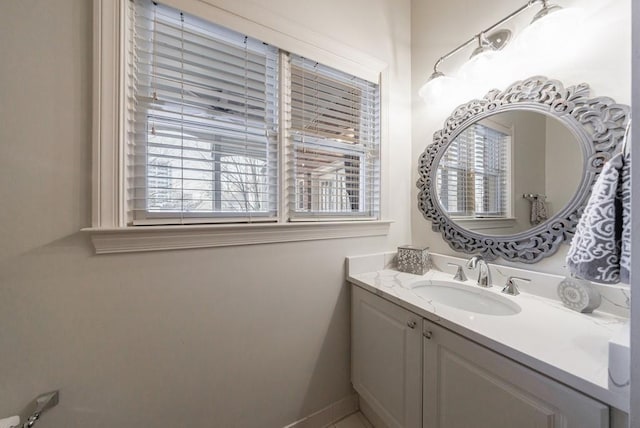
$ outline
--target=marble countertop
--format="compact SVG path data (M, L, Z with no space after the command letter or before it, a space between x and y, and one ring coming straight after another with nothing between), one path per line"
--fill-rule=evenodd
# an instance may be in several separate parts
M608 341L628 320L622 317L597 311L592 314L580 314L565 307L558 301L524 292L515 297L500 293L502 287L480 288L471 280L460 283L480 292L496 293L517 303L522 309L518 314L506 316L486 315L464 311L420 297L411 290L412 284L419 280L453 280L451 274L432 270L421 276L404 273L391 269L384 269L375 271L358 273L349 270L348 281L382 297L444 327L590 396L625 412L629 411L629 396L608 389Z

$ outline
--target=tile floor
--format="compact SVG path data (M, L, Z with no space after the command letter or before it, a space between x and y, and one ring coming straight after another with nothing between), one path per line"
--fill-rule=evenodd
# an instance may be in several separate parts
M357 412L339 421L333 425L328 426L327 428L373 428L373 427L361 412Z

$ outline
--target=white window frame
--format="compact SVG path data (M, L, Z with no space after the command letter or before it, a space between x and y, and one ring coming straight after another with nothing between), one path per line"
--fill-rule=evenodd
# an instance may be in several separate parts
M285 215L288 202L284 196L279 200L279 219L277 223L184 225L168 226L129 226L126 202L124 151L127 98L126 93L128 26L126 15L129 0L94 0L94 42L93 89L92 226L82 230L90 234L97 254L224 246L368 236L380 236L388 234L390 224L385 190L388 185L388 160L385 156L388 149L388 68L387 64L328 37L311 31L302 24L288 20L254 3L231 0L162 0L163 4L251 36L278 47L362 78L379 83L382 96L380 104L381 124L381 187L380 220L323 222L287 222ZM280 150L279 174L284 178L285 150ZM287 180L281 179L282 186L286 186ZM282 188L281 195L287 195Z

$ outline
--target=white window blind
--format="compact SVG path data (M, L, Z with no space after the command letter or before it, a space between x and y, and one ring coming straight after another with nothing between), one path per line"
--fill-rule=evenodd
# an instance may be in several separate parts
M330 68L296 55L290 55L289 71L291 78L287 90L289 119L287 124L289 190L291 194L289 207L291 220L350 218L377 218L379 214L380 195L380 143L379 126L380 120L379 85L367 81Z
M437 172L437 191L441 204L452 217L483 218L506 218L511 214L509 181L511 158L511 135L481 124L474 124L460 133L450 145L440 162Z
M129 80L128 198L134 224L157 223L179 223L205 221L260 221L276 219L278 202L278 49L246 36L147 0L136 0L131 11L131 66Z

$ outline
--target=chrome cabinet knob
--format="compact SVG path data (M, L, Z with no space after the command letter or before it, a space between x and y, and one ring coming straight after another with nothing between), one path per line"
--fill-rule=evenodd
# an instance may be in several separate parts
M414 329L415 328L417 324L415 320L410 320L407 322L407 326L412 329Z
M433 334L431 331L426 330L426 331L423 332L423 336L427 339L431 339Z

